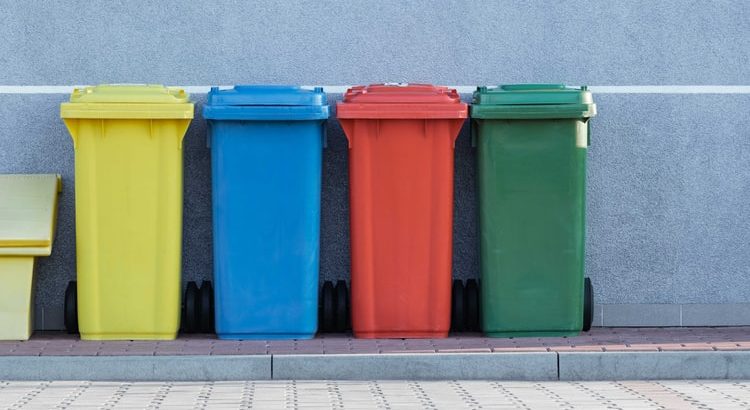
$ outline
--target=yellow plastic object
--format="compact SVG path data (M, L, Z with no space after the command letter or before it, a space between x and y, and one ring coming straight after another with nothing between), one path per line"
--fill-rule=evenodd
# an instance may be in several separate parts
M28 340L33 332L33 310L34 304L33 300L34 282L34 256L8 256L2 255L0 259L0 280L3 284L0 288L0 340Z
M0 284L0 340L27 340L33 332L34 257L50 255L53 242L57 210L57 198L61 187L60 176L53 175L0 175Z
M120 86L91 87L74 91L70 102L61 105L61 115L73 139L75 150L76 195L78 323L82 339L100 340L171 339L176 337L180 319L182 212L182 140L195 110L185 91L159 86Z

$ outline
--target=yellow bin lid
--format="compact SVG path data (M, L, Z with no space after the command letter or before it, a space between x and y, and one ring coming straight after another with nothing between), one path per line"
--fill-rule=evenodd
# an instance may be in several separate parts
M76 88L72 94L69 102L61 104L61 117L72 119L78 118L121 119L192 119L194 114L194 107L189 98L189 94L182 89L160 85L100 85L82 88Z
M48 255L51 249L54 233L57 204L57 195L61 188L60 176L53 174L31 175L6 175L0 175L0 255L19 254ZM18 248L41 248L39 249L16 249Z

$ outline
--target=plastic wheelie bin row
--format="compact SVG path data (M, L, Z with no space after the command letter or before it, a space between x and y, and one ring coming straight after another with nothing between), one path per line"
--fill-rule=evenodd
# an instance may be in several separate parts
M51 255L56 223L58 195L62 187L60 176L55 174L25 175L0 175L0 284L0 340L27 340L33 332L34 308L34 273L35 257Z
M180 303L183 188L182 165L182 139L193 117L194 107L183 90L154 85L104 85L74 90L69 102L61 104L61 115L72 137L75 155L76 227L77 251L77 280L67 292L66 321L69 325L76 324L83 339L98 340L137 339L172 339L176 337L180 321Z
M337 106L337 116L349 141L351 244L351 315L353 334L360 338L414 338L447 336L450 326L452 245L454 142L469 110L455 90L423 84L377 84L350 88Z
M291 86L236 86L231 89L212 88L202 114L208 121L212 164L215 304L216 331L219 337L225 339L253 339L312 338L317 331L318 309L319 253L322 150L325 142L325 122L329 116L329 107L322 88L307 90Z
M488 336L511 336L574 335L591 326L593 295L590 282L584 280L586 157L590 134L588 124L597 111L591 95L585 87L575 88L552 84L506 85L495 88L481 87L475 92L471 113L478 154L478 178L482 327Z
M451 282L454 142L469 110L453 89L421 84L376 84L350 88L337 106L337 116L349 142L351 249L351 296L344 281L324 284L318 298L321 165L329 107L322 89L307 90L289 86L237 86L231 89L212 88L204 109L211 152L215 285L188 283L181 313L182 139L193 116L193 105L184 91L160 86L109 85L77 89L60 110L73 139L76 162L76 211L78 279L66 290L65 325L79 329L83 339L174 339L182 321L184 331L213 331L225 339L311 338L317 330L342 331L351 327L356 338L445 337L449 330L484 330L489 336L570 335L590 327L593 302L591 283L584 278L585 164L589 135L588 121L597 111L588 90L555 85L515 85L478 89L474 96L472 133L478 147L478 163L481 281ZM0 228L0 264L14 244L4 239Z

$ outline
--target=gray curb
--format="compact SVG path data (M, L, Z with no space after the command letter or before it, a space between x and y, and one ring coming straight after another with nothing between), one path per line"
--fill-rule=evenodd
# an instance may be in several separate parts
M504 380L557 380L557 355L553 353L540 352L538 353L471 353L405 354L346 355L279 355L273 357L273 378L306 380L323 379L352 380L405 380L446 380L459 379L464 380L481 379Z
M637 380L672 379L750 379L750 351L723 352L719 351L699 351L691 352L559 352L559 379L568 381L579 380Z
M750 379L750 351L707 351L703 352L571 352L457 353L304 355L184 356L0 356L0 380L79 380L102 381L204 381L285 379L308 380L470 380L474 379L495 380L565 381L588 380L711 379Z
M271 378L272 356L257 356L14 356L0 357L0 380L80 380L103 381L209 381L232 380L266 380Z

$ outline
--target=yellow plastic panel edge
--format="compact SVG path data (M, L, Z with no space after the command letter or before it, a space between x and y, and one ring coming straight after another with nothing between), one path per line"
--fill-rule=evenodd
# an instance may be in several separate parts
M11 251L6 248L35 248L31 251L35 255L48 255L51 248L54 236L57 212L58 193L61 188L61 180L59 175L53 174L10 174L0 176L0 232L0 254L6 254Z

